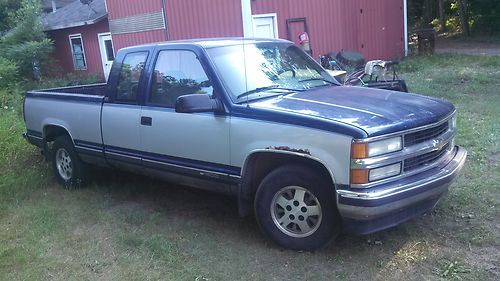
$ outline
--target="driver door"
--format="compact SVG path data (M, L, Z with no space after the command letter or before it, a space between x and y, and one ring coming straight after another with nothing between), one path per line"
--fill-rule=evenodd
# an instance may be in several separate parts
M151 82L151 86L141 113L141 142L143 154L142 163L144 167L167 173L181 174L202 179L219 180L223 181L229 177L229 131L230 121L228 116L211 113L175 113L175 102L178 97L187 94L194 94L213 95L213 88L196 54L188 50L166 50L158 51Z

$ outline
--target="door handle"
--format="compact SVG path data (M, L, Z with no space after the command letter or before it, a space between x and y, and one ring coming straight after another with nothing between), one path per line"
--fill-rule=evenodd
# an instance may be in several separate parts
M152 118L150 117L142 116L141 119L141 125L150 126L152 126Z

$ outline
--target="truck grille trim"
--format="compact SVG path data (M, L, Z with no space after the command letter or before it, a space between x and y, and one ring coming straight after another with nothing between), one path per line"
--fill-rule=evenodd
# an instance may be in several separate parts
M404 146L407 147L427 141L435 138L441 135L447 131L449 127L449 121L448 121L434 127L411 133L405 135L404 138Z
M449 150L450 146L449 142L440 150L438 150L426 153L421 155L406 159L404 162L403 170L406 172L413 170L418 169L426 165L432 164L434 162L440 158Z
M455 129L450 127L450 123L454 113L436 123L398 133L403 138L403 149L399 151L384 155L363 159L351 159L351 169L374 169L397 163L401 163L401 174L376 181L369 182L365 184L351 184L350 186L354 188L369 188L424 172L437 166L444 162L451 154L454 148L454 143ZM393 135L387 135L377 138L367 139L361 140L362 142L375 141L379 139L384 139L398 135L396 133Z

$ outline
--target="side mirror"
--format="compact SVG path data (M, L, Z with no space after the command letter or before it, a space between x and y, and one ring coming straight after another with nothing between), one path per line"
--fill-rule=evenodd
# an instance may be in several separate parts
M179 113L189 113L210 112L219 113L223 111L223 107L221 103L216 99L212 99L209 95L205 94L191 94L187 95L184 95L177 98L175 107L175 111Z

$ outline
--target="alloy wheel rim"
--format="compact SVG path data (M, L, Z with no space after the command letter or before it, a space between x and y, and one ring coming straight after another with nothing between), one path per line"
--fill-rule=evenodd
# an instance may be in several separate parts
M274 224L285 234L292 237L301 238L312 235L320 226L322 218L321 206L318 199L313 194L303 187L297 186L287 186L278 191L273 198L271 202L271 214Z
M56 153L56 165L58 172L62 179L67 180L71 179L73 172L73 166L70 155L69 154L66 149L63 148L59 148Z

